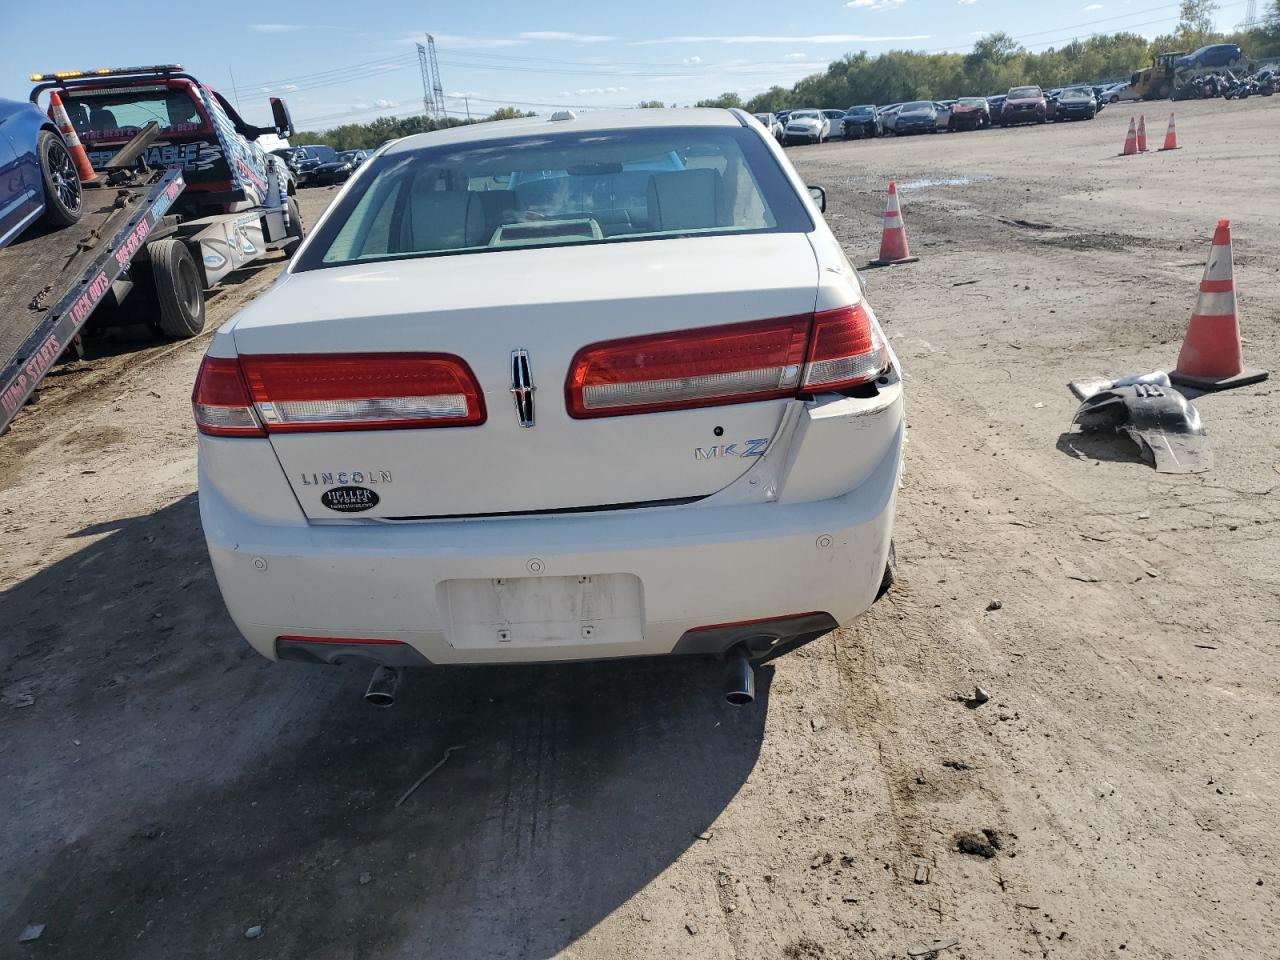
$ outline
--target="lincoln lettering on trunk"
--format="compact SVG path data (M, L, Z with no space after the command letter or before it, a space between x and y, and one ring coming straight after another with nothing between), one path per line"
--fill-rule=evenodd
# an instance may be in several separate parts
M301 486L343 486L349 484L387 484L392 482L392 471L380 470L354 470L323 472L299 473Z

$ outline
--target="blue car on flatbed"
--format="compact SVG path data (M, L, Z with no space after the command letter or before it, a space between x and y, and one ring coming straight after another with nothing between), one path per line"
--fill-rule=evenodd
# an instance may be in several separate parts
M82 190L75 166L65 142L51 120L35 104L0 98L0 248L5 246L41 217L52 227L68 226L79 220L83 202Z

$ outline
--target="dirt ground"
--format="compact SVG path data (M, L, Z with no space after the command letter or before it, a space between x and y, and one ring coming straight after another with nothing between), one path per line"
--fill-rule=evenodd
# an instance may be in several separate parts
M1117 159L1130 111L1113 106L1092 123L801 148L790 153L803 175L829 189L828 217L859 265L875 254L887 178L897 177L916 264L867 273L868 290L907 371L910 434L897 529L899 583L869 615L762 670L758 703L738 709L719 702L717 666L692 660L425 672L411 676L394 710L372 711L361 700L367 670L270 664L249 651L224 614L198 527L189 391L204 343L134 345L60 370L0 446L0 957L439 958L893 958L954 938L951 958L1265 957L1280 943L1280 764L1280 628L1280 426L1274 380L1198 401L1217 459L1208 474L1157 475L1128 442L1072 435L1069 378L1172 367L1218 217L1232 219L1246 356L1255 367L1280 367L1280 99L1179 105L1180 152ZM210 302L218 323L272 280L268 265ZM461 747L398 809L394 801L452 747ZM333 192L305 191L304 214L312 220ZM38 942L17 944L24 927L47 924ZM962 702L977 683L991 693L982 706ZM1150 138L1164 134L1157 106Z

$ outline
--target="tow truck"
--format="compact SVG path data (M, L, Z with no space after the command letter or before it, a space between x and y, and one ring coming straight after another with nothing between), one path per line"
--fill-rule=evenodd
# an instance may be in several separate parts
M131 303L127 315L142 315L164 336L189 339L204 330L204 292L273 249L290 253L304 236L293 177L283 161L260 148L255 141L264 134L293 135L293 125L284 102L271 97L272 127L250 126L223 96L174 64L35 74L30 99L38 105L41 93L56 89L98 177L86 186L83 217L75 226L59 230L31 230L0 252L0 434L35 393L41 379L61 356L79 347L81 333L103 304Z

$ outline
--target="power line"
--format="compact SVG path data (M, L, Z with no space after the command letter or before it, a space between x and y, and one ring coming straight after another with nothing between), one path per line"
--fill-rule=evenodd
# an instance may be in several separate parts
M370 69L375 69L380 65L413 61L413 54L406 52L399 54L328 69L312 73L295 75L288 77L250 82L245 86L279 86L289 83L304 83L325 79L337 74L359 71L366 72Z

